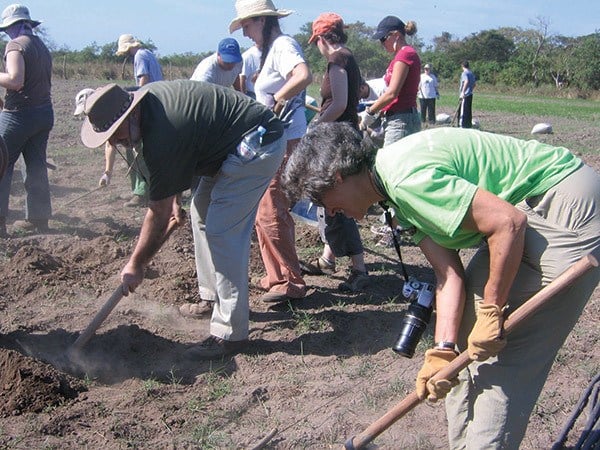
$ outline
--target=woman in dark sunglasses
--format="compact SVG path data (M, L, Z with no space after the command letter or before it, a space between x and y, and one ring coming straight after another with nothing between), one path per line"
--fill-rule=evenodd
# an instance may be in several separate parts
M387 88L384 92L371 106L366 109L367 113L362 121L361 127L366 128L374 122L378 116L382 115L384 130L385 128L384 142L386 146L400 139L421 129L420 117L417 111L416 101L421 69L420 59L414 48L407 44L406 37L417 33L416 23L412 21L405 23L395 16L387 16L379 24L376 32L371 38L380 40L386 51L394 55L384 76Z

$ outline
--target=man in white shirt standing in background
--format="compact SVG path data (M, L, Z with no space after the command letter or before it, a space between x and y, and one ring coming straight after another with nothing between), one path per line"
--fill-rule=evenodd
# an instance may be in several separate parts
M417 96L419 99L420 104L421 122L424 124L427 120L430 125L434 125L436 121L435 105L437 97L439 99L438 85L438 81L435 75L431 71L431 65L427 63L424 67L424 71L421 75Z

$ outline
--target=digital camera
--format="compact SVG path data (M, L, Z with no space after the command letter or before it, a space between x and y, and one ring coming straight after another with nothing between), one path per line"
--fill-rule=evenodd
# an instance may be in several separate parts
M435 295L434 285L420 281L413 277L410 277L404 284L402 292L403 296L409 300L410 304L403 319L400 333L396 342L392 348L397 353L411 359L414 354L416 347L421 338L423 333L427 326L431 317Z

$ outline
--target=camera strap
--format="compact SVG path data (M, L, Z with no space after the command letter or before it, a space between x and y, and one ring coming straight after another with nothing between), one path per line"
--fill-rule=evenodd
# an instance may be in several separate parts
M399 241L398 241L393 223L392 215L386 202L382 201L378 203L384 210L384 215L386 222L391 230L393 242L394 247L399 258L403 276L406 282L408 282L409 278L407 271L402 259Z

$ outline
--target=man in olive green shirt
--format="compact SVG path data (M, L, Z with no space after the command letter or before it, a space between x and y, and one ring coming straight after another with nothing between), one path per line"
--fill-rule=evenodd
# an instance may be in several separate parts
M100 88L86 100L85 109L86 116L81 135L84 145L94 148L108 141L113 145L135 145L140 148L149 173L149 205L134 252L120 274L124 296L134 291L143 279L144 269L168 235L169 223L180 223L181 214L178 202L179 194L188 189L193 176L203 176L193 196L191 210L200 293L203 300L214 301L210 327L211 336L199 345L188 350L188 356L205 359L219 357L239 351L247 341L249 330L248 267L251 234L259 201L282 161L285 147L283 124L269 109L238 92L209 83L181 80L170 82L162 81L151 83L134 92L127 92L114 84ZM244 136L257 130L261 126L267 129L253 159L241 159L235 150Z

